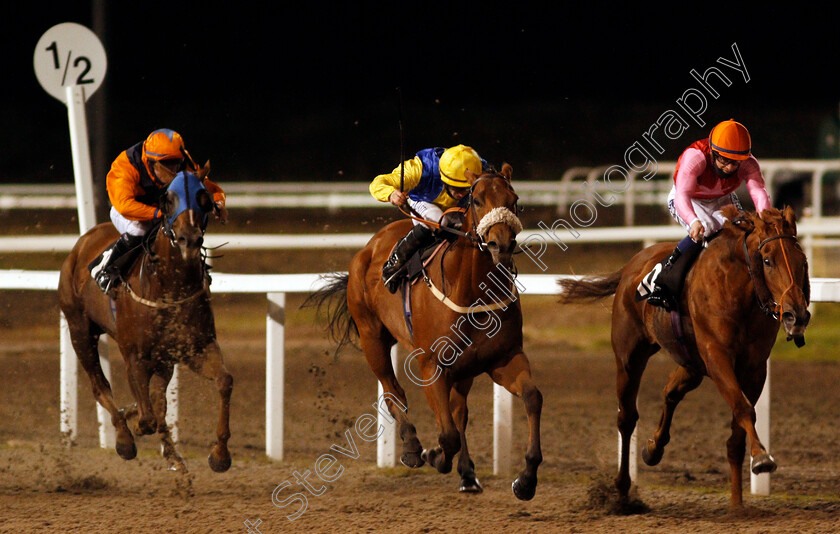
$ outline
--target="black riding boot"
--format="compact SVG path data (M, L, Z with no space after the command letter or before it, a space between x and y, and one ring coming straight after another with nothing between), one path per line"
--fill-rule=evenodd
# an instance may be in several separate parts
M399 287L400 273L403 269L405 262L418 250L422 247L431 243L433 239L433 233L430 228L422 224L416 224L409 233L398 242L391 256L383 266L382 273L382 278L383 282L391 293L395 293Z
M125 233L108 249L103 252L102 259L99 264L91 269L91 273L95 280L98 286L103 292L108 293L114 285L115 281L119 278L120 270L119 260L129 252L141 244L144 236L136 236Z
M668 311L677 310L679 306L679 299L687 273L690 268L703 248L702 243L692 243L685 252L681 252L679 248L675 248L671 255L662 262L662 268L654 280L655 288L648 298L648 302L652 305L662 307Z

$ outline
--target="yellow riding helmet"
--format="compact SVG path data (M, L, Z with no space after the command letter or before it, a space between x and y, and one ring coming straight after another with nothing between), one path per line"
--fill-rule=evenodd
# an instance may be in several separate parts
M460 144L453 147L446 149L442 155L439 162L439 167L441 178L444 183L457 188L466 188L471 186L464 171L468 170L477 175L481 174L482 166L480 158L476 151L473 148Z
M732 119L722 122L715 126L711 131L709 139L711 148L719 153L723 157L734 160L745 160L750 157L751 149L751 139L748 130L740 123Z

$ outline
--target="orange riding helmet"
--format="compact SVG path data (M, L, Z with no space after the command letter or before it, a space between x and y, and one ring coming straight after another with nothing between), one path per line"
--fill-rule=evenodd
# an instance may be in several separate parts
M156 177L154 170L154 163L169 160L183 160L189 165L195 166L189 154L185 149L184 142L180 134L170 129L159 129L152 132L143 143L142 152L142 160L150 176Z
M748 130L740 123L732 119L722 122L715 126L710 133L709 140L711 149L717 151L723 157L734 160L745 160L749 158L751 153L751 139Z

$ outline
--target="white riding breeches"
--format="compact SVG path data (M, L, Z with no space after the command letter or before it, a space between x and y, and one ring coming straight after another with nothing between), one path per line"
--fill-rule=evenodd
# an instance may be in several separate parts
M439 222L443 215L443 210L437 205L431 202L423 201L415 201L410 198L407 199L409 205L424 219L435 223ZM422 224L422 222L417 220L413 220L414 225Z
M126 218L121 214L112 206L110 212L110 218L115 227L120 234L127 233L133 236L144 236L150 230L154 223L153 221L140 221L130 220Z
M737 196L734 192L715 199L691 199L692 206L697 216L704 228L704 234L708 237L720 231L725 223L728 219L722 214L720 210L729 205L733 205L740 211L744 211ZM675 196L675 187L672 187L668 197L668 208L673 218L688 231L690 228L690 223L683 220L677 213L674 202Z

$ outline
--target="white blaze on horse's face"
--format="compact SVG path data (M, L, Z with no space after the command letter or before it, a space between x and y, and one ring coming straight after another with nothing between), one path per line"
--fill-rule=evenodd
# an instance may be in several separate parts
M161 203L161 208L168 224L167 233L172 245L180 251L181 257L184 262L196 261L200 256L204 231L207 221L207 213L212 210L212 199L203 184L201 178L191 173L179 173L170 185Z
M512 255L516 246L515 236L522 230L522 225L515 213L518 198L507 180L503 177L495 177L489 179L485 178L477 184L473 193L473 204L478 223L475 230L480 239L486 244L495 264L501 263L507 267L512 267Z
M194 260L200 256L201 247L203 244L203 232L199 223L200 217L192 210L186 210L178 216L172 226L173 234L173 243L179 250L184 263Z
M786 334L791 337L803 336L809 323L811 314L808 308L808 298L805 293L805 284L808 279L807 264L804 253L796 241L792 239L778 239L765 245L761 253L765 280L779 306L779 311L782 324Z

